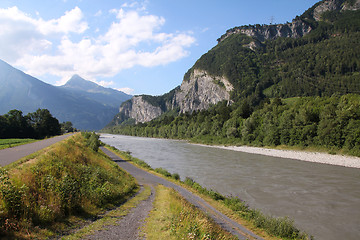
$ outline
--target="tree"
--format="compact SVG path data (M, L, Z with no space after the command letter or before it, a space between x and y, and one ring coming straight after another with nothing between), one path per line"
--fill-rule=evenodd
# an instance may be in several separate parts
M58 135L61 134L61 127L58 120L52 116L48 109L38 109L37 111L33 113L29 113L27 116L35 132L35 134L37 138L41 138Z
M64 133L70 132L74 132L76 130L73 127L73 126L72 122L68 121L67 122L63 122L61 125L61 132Z
M16 110L10 110L7 114L3 115L6 120L7 124L7 130L5 130L5 138L20 138L31 137L33 134L33 132L27 118L23 116L23 115L22 111Z

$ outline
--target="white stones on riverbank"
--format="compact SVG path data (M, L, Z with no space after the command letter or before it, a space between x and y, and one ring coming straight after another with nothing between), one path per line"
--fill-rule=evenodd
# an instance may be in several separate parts
M360 168L360 158L356 157L340 155L334 155L325 153L301 151L285 150L272 149L256 147L242 146L210 146L206 145L206 146L230 150L263 155L283 158L294 159L304 161L320 163L340 166L356 168Z

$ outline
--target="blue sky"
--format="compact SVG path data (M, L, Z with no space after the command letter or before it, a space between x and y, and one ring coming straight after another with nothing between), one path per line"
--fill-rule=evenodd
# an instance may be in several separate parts
M181 84L183 76L199 57L217 44L217 39L229 29L240 25L279 23L291 22L296 15L300 15L318 1L314 0L221 0L146 0L140 1L100 0L0 0L0 58L8 63L41 80L54 85L62 85L75 73L88 80L132 94L142 94L161 95Z

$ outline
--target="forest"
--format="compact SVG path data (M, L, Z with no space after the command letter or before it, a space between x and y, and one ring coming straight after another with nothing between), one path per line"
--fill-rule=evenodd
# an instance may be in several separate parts
M62 127L58 120L54 117L51 114L48 109L39 109L36 111L28 114L24 116L22 111L16 110L11 110L6 114L0 116L0 139L13 138L29 138L40 139L57 135L60 135L62 132ZM63 124L66 129L72 129L72 124L68 122Z

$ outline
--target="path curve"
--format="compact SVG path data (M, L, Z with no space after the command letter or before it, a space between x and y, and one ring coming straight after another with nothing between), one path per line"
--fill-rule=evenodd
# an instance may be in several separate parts
M101 150L106 154L123 169L137 179L140 184L150 184L155 185L160 184L170 188L172 188L179 192L186 200L208 214L218 224L224 229L237 236L240 240L253 239L263 239L250 231L241 225L217 210L206 202L201 198L182 187L173 183L162 178L149 173L145 171L122 159L118 156L109 150L101 146Z
M20 159L33 153L49 146L65 139L73 135L74 133L73 134L69 134L58 136L43 140L31 143L18 146L10 148L8 148L0 150L0 167L5 166Z

